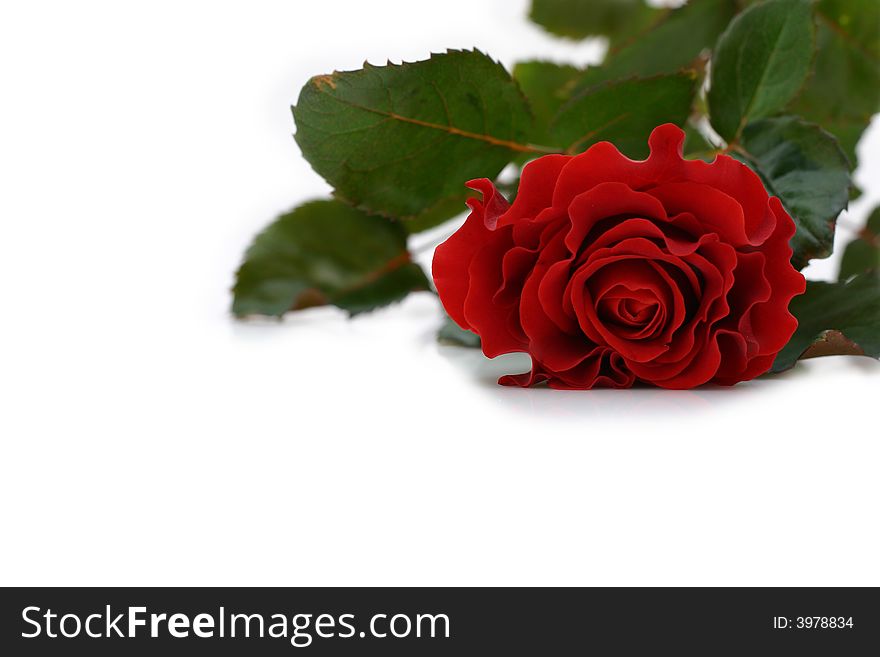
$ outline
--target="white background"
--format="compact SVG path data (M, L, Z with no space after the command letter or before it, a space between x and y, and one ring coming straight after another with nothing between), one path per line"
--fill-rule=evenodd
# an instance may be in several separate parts
M829 358L804 363L786 375L725 389L568 392L504 389L493 384L497 375L523 367L522 357L486 361L477 353L436 345L439 306L427 293L349 323L336 309L317 309L277 322L234 322L228 314L232 276L252 235L279 212L329 191L296 150L289 107L310 75L392 60L416 60L447 47L480 47L506 63L537 56L584 64L599 56L602 44L558 42L526 23L526 1L322 2L5 2L0 11L0 428L0 584L124 585L576 585L879 585L877 397L880 365L866 358ZM875 125L861 147L860 183L867 191L843 221L858 227L880 193L880 132ZM834 277L835 260L810 267L811 277ZM448 225L415 246L450 232Z

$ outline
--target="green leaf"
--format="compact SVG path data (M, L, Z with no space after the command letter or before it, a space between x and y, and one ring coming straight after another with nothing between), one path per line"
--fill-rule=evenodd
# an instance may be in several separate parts
M695 0L682 7L668 12L648 29L617 48L610 50L603 65L587 69L578 82L576 90L581 91L603 81L619 79L636 75L644 77L664 73L672 73L698 64L701 53L711 48L736 12L736 0Z
M863 191L854 181L851 186L850 191L849 200L853 201L857 199L862 195ZM849 163L852 164L852 162Z
M435 227L467 211L466 201L469 196L466 192L457 195L442 199L416 216L404 218L401 222L408 233L413 234Z
M563 104L570 99L572 88L576 80L583 74L583 70L573 66L563 65L542 61L517 62L513 70L513 76L528 100L534 116L534 127L529 139L536 143L549 143L548 127L551 121Z
M797 224L797 232L792 240L793 262L800 269L809 259L826 257L831 253L836 219L848 203L850 182L848 163L845 156L833 137L815 125L804 122L797 117L788 116L756 121L748 125L742 135L741 148L738 152L761 176L770 194L778 196Z
M481 342L479 336L472 332L461 328L450 318L447 316L437 334L437 338L440 343L455 346L470 348L480 348Z
M555 35L576 39L592 36L604 36L618 38L638 32L662 14L662 10L652 8L645 4L643 0L532 0L530 15L531 20Z
M791 340L779 354L770 372L780 372L793 366L798 359L816 356L849 354L870 356L880 359L880 278L866 275L860 275L847 282L832 283L808 281L806 293L792 300L790 310L798 320L799 326Z
M851 170L855 169L858 163L858 159L856 149L857 145L860 140L870 121L869 120L852 122L848 120L836 120L827 118L818 120L825 130L834 135L848 159Z
M876 207L869 217L864 228L860 232L858 236L846 246L841 262L839 274L839 279L844 280L851 276L867 272L873 272L875 276L880 277L880 207Z
M735 18L718 40L712 64L711 86L708 95L711 122L716 131L729 143L735 142L748 121L770 115L784 107L800 89L810 69L813 52L814 28L809 0L771 0L750 7Z
M854 168L856 161L855 146L874 113L880 110L880 2L876 0L822 0L815 7L817 52L813 74L801 92L790 106L790 111L820 124L837 137Z
M566 103L559 111L549 127L551 143L570 153L579 153L598 141L610 141L629 157L640 158L648 155L647 138L655 127L664 123L684 124L689 114L697 84L697 77L692 71L677 74L605 83L587 90Z
M683 153L685 157L693 159L697 158L711 160L717 155L718 151L690 121L684 126L685 138L683 145Z
M304 204L279 217L253 240L236 275L232 312L237 316L259 315L280 316L288 311L332 303L353 315L400 300L412 291L431 289L421 267L411 261L406 245L406 234L400 224L382 217L366 214L335 200L322 200Z
M518 153L535 151L523 142L531 129L531 117L525 98L504 68L479 51L449 51L424 61L379 67L366 64L363 69L313 77L303 88L293 112L297 127L296 140L310 165L332 185L339 197L365 210L402 219L417 215L441 200L461 193L464 182L475 177L494 177Z

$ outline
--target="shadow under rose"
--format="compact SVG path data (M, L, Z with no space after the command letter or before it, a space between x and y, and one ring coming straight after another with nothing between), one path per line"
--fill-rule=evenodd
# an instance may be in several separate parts
M439 346L440 353L461 370L483 391L495 401L515 411L530 414L547 414L556 417L618 417L623 413L630 414L634 413L657 416L677 416L712 410L723 404L740 403L761 394L768 385L775 385L774 377L746 382L731 387L710 385L688 390L669 390L638 384L631 389L555 390L543 385L527 389L501 386L497 382L498 377L505 374L525 372L530 368L530 358L525 354L511 354L492 359L486 358L479 350L448 346ZM785 378L802 375L793 371L785 373Z

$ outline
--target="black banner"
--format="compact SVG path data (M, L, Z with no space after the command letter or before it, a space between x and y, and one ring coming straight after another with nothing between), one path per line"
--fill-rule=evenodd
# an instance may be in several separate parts
M592 649L604 654L643 654L647 646L677 655L749 654L849 655L870 654L880 646L880 599L877 589L861 588L652 588L648 589L558 588L27 588L2 590L0 654L11 655L233 655L369 655L588 654Z

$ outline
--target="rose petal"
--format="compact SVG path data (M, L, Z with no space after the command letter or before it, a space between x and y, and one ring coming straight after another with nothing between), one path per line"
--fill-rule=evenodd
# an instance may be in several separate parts
M521 172L517 195L509 210L498 222L502 225L508 225L516 223L524 219L530 219L535 217L543 210L551 206L553 192L560 172L572 157L558 154L545 156L529 162L524 166Z
M504 283L502 268L499 264L506 253L510 252L513 247L511 226L505 226L494 231L492 239L486 243L474 254L467 271L469 285L463 308L464 317L469 327L481 337L481 347L485 355L491 358L509 352L524 350L527 344L522 333L515 324L511 326L509 319L510 315L516 315L516 306L509 308L500 307L494 304L493 300Z
M759 245L767 238L774 228L772 217L767 215L767 194L758 176L746 166L727 156L721 154L711 163L695 160L684 160L681 155L684 132L673 124L664 124L654 129L649 137L650 155L645 161L633 161L623 155L609 142L599 142L566 163L559 174L553 196L553 206L565 207L579 194L604 182L621 182L636 191L649 191L654 187L667 183L688 182L706 185L736 199L742 208L743 226L747 243Z
M576 254L586 244L592 244L586 238L592 228L600 221L618 217L622 220L630 217L666 219L667 214L662 204L650 195L635 191L623 183L615 182L609 182L600 184L586 192L576 196L569 206L568 212L571 223L571 228L565 240L567 246L572 254Z
M468 187L482 193L482 201L474 198L468 199L467 204L472 210L461 228L436 248L432 263L432 274L441 302L449 316L460 326L465 329L472 329L464 316L464 304L469 286L467 274L473 256L490 238L498 217L507 209L507 201L497 191L493 184L485 178L468 182Z

